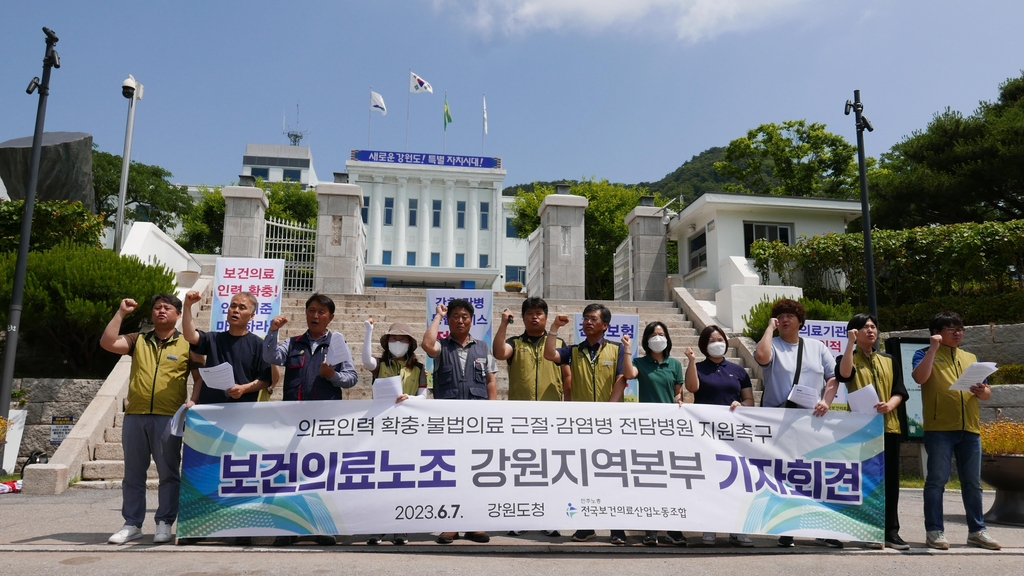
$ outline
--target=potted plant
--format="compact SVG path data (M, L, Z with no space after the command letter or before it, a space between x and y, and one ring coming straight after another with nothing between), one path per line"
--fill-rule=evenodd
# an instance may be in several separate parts
M1019 526L1024 526L1024 423L1010 421L1005 418L981 424L982 461L981 472L981 480L996 489L996 497L991 509L983 516L986 522Z
M518 293L522 291L523 287L523 283L516 281L511 281L504 284L504 288L506 292L514 293Z

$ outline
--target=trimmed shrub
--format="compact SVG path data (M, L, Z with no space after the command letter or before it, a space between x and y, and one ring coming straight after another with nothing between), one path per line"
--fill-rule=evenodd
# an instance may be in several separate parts
M45 358L46 362L26 362L18 367L20 376L104 376L117 358L100 349L99 340L103 330L123 298L132 298L140 303L139 309L124 320L122 333L137 331L143 320L148 320L149 312L144 303L153 294L173 291L175 286L174 273L163 267L146 264L133 256L121 256L111 251L65 241L52 249L29 253L19 344L19 358L23 344L28 347L27 354ZM0 254L0 317L6 325L11 296L16 253Z
M879 306L879 315L880 329L886 331L910 330L927 328L930 320L938 312L946 310L960 313L966 326L991 324L1010 324L1024 322L1024 290L989 296L962 296L952 295L932 298L915 303L901 306Z
M47 250L67 239L75 243L99 247L100 237L105 227L102 217L91 213L79 202L53 201L36 202L33 212L32 232L30 242L30 251ZM16 252L19 244L24 206L24 200L0 201L0 252Z
M851 305L845 302L834 303L821 301L810 298L799 298L798 301L804 306L806 313L806 319L811 320L847 321L856 313ZM761 338L767 328L771 315L771 309L777 300L765 297L750 310L749 314L742 316L748 327L742 332L746 336L757 340Z
M988 378L988 382L992 385L1013 384L1024 384L1024 364L1005 364L998 367L997 371Z

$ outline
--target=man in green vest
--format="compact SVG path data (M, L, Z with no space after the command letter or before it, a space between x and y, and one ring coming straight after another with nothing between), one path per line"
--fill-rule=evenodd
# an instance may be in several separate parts
M187 377L191 367L189 344L175 327L182 311L182 300L171 294L156 294L151 301L150 311L153 331L145 333L119 334L123 319L138 308L136 300L125 298L101 335L100 344L103 349L115 354L132 356L132 360L122 436L122 446L124 454L124 476L122 482L122 515L125 522L122 528L107 540L112 544L124 544L142 537L141 529L146 513L146 481L151 459L155 463L159 478L158 503L155 516L156 528L153 543L160 544L173 541L171 528L176 519L178 510L182 437L170 435L170 423L177 410L187 402Z
M492 353L496 360L508 360L508 400L526 400L557 401L571 399L571 371L569 365L558 365L544 358L548 309L547 303L539 297L529 297L522 302L523 335L506 339L507 327L512 323L513 313L506 308L502 313L502 320L495 333L492 343ZM548 530L544 533L551 537L560 537L560 531ZM566 343L556 337L556 347L561 348ZM514 531L508 535L517 535L522 533Z
M988 400L992 390L986 382L971 383L969 391L950 389L969 365L977 361L976 356L959 348L964 332L963 321L957 313L940 312L930 322L930 347L914 352L912 377L921 387L924 423L924 444L928 457L924 495L924 508L927 546L948 551L949 543L944 534L943 513L943 492L950 475L952 458L955 454L968 527L968 544L992 550L1001 549L1000 544L988 534L984 522L980 475L982 455L980 437L980 400Z
M583 312L582 326L585 339L580 344L556 347L558 329L571 321L567 314L558 314L552 324L544 349L544 358L557 364L570 366L572 387L570 399L574 401L607 402L621 402L627 384L623 372L633 373L629 336L624 334L620 343L606 340L604 336L611 321L611 311L602 304L593 303L586 306ZM596 535L593 530L577 530L571 539L580 542L594 539ZM626 545L625 530L611 530L611 544Z
M558 365L544 358L548 308L547 304L542 298L532 297L523 301L522 308L522 319L525 329L522 335L506 339L507 326L512 322L513 313L507 309L502 312L502 320L496 331L492 344L492 353L496 360L508 360L508 400L533 400L554 401L571 399L571 371L569 365ZM557 349L563 347L565 342L555 337Z

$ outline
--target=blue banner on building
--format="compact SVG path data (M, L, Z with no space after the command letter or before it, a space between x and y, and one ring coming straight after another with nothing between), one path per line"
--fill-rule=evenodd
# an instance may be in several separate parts
M351 150L351 160L372 162L442 166L472 168L501 169L501 159L492 157L461 156L457 155L415 153L360 150Z

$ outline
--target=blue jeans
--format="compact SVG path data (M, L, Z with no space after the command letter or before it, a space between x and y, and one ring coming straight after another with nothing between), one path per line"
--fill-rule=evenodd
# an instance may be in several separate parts
M985 529L983 514L982 491L980 480L980 473L982 456L980 438L979 434L963 431L924 431L924 444L928 455L927 474L924 490L924 503L925 525L927 531L943 531L943 498L944 488L950 477L952 456L956 457L958 474L961 484L961 491L969 532L977 532Z

